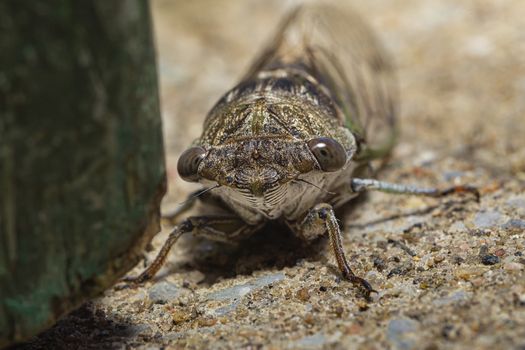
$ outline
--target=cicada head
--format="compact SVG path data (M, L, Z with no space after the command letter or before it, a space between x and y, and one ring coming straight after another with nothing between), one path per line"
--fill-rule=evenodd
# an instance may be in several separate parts
M317 191L326 185L326 180L332 178L346 167L355 152L355 142L348 130L335 126L335 130L326 130L329 123L319 121L324 127L325 133L321 135L310 129L319 113L315 114L307 108L259 98L251 104L247 103L240 109L235 109L236 115L232 116L232 110L222 110L222 130L215 130L215 142L202 142L210 139L205 137L201 138L201 144L190 148L181 155L177 168L182 179L220 187L217 191L224 200L230 203L252 208L268 218L275 218L281 215L283 210L311 185L310 191ZM309 125L303 125L307 118ZM234 120L236 124L228 123ZM310 112L309 116L303 115ZM209 130L204 134L209 135ZM243 117L239 118L239 112Z

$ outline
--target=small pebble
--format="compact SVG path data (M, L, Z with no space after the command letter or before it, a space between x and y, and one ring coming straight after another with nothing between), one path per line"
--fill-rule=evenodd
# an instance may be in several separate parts
M429 269L430 268L434 267L435 264L435 260L433 258L429 258L426 263L426 265Z
M470 294L463 290L458 290L453 292L446 296L437 299L433 301L433 304L440 307L447 305L455 304L461 302L467 301L471 298Z
M304 318L304 322L309 325L314 325L315 323L315 318L314 318L312 313L307 313Z
M447 324L445 325L444 325L441 331L441 333L442 337L448 340L454 340L458 339L461 333L460 332L459 328L454 326L455 325Z
M485 283L485 279L481 277L479 278L472 279L471 281L470 281L474 287L480 287Z
M508 221L503 225L503 228L510 229L525 229L525 220L517 219L512 219Z
M517 271L522 270L525 266L519 263L515 262L511 262L504 264L503 268L506 270L511 271Z
M476 228L480 229L481 228L487 228L496 226L501 222L502 218L502 214L496 211L486 211L482 212L478 212L475 217L473 221L474 224Z
M341 306L339 305L334 308L334 313L339 317L341 317L344 312L344 308Z
M458 265L462 264L465 260L460 256L458 255L456 255L452 257L452 262L457 265Z
M437 263L439 263L445 260L445 256L440 254L441 255L438 255L434 257L434 261Z
M164 304L170 301L177 299L181 293L181 289L174 284L166 281L162 281L153 285L148 291L148 295L150 300L154 303L159 304Z
M175 308L171 313L171 317L173 322L177 324L185 322L189 320L193 317L193 314L188 310L184 308L183 309L179 308Z
M309 300L310 298L310 294L307 288L305 287L306 288L302 288L297 291L296 296L298 299L304 302Z
M363 329L363 327L356 323L354 323L346 328L346 333L350 335L355 335L361 333Z
M462 279L466 281L470 281L472 278L480 276L484 273L484 269L480 268L460 268L455 271L456 278Z
M369 305L365 300L360 300L356 302L357 307L358 305L359 311L364 311L368 310L370 306Z
M395 267L387 274L387 278L390 278L396 275L404 276L405 275L409 273L415 267L410 263L408 262L401 265L399 265Z
M218 320L215 318L203 317L205 318L200 318L198 321L198 325L201 327L210 327L216 324Z
M485 255L481 256L481 262L485 265L494 265L500 262L500 258L498 256L490 254Z
M464 252L469 250L470 249L470 245L466 243L462 243L464 244L459 245L459 249Z
M377 256L376 255L373 259L373 264L376 269L381 272L382 271L387 268L387 264L385 262L381 257Z
M501 257L505 255L505 253L506 253L504 249L500 248L501 249L497 249L494 253L494 255L498 256L496 257Z
M481 246L479 251L479 255L480 257L484 255L487 255L488 253L488 246L484 244L484 245Z
M525 196L518 196L520 197L515 197L508 200L506 204L514 208L520 209L519 208L525 209Z

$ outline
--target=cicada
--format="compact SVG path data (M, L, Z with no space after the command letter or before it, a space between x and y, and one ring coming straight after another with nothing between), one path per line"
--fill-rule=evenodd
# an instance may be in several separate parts
M226 242L241 240L257 232L270 221L280 221L299 237L309 242L327 233L339 270L344 278L361 287L367 296L374 290L366 280L354 274L346 257L342 242L343 236L334 211L362 192L372 190L403 194L438 196L465 191L477 193L476 189L468 186L450 188L443 190L395 184L375 180L374 163L387 157L396 140L398 102L393 65L370 28L354 12L324 4L298 7L284 18L272 39L241 80L216 103L205 119L202 135L180 156L177 168L182 180L204 184L206 196L192 195L189 204L198 199L213 206L218 202L229 213L221 215L188 217L175 227L153 263L139 277L128 279L140 283L153 277L163 264L170 249L180 236L188 233Z

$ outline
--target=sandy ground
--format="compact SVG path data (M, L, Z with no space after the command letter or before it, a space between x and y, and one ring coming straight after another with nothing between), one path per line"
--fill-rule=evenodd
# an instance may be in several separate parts
M355 6L372 25L396 60L402 96L401 139L390 163L380 177L390 181L428 185L474 184L482 190L479 204L465 196L440 200L375 194L357 201L345 214L345 246L355 271L368 279L379 292L371 303L364 302L349 283L340 281L325 240L307 248L280 228L272 227L239 247L230 247L186 237L173 250L166 266L155 280L138 289L112 290L61 320L55 327L21 348L130 348L153 349L201 348L292 349L308 348L421 349L469 348L486 349L525 349L525 2L521 0L494 1L490 0L377 0L356 2ZM166 212L176 207L195 186L183 183L176 173L176 158L200 132L205 114L217 99L236 82L292 1L168 1L154 0L153 9L157 37L170 188L164 204ZM168 227L153 240L148 259L152 259L165 238ZM143 268L141 264L130 273L135 275Z

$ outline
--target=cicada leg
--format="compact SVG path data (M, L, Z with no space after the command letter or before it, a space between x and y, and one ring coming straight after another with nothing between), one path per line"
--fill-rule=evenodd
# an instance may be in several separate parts
M259 229L262 225L256 225L250 226L243 222L240 218L232 216L201 216L199 217L189 217L183 221L173 229L154 260L139 276L123 278L123 281L128 283L141 284L153 278L164 264L169 252L172 247L182 235L189 233L199 236L203 236L211 240L232 243L236 242L250 235Z
M476 187L467 185L452 186L444 189L432 188L425 188L409 185L404 185L380 181L373 179L367 179L353 178L350 183L351 191L355 193L373 190L389 193L398 194L404 194L424 196L435 197L442 197L454 194L465 193L469 193L475 196L476 201L479 201L480 197L479 191Z
M332 206L326 203L321 203L312 208L301 222L297 223L290 223L289 226L294 230L296 234L309 240L328 232L330 242L338 267L344 278L356 285L364 289L365 295L368 300L371 292L376 292L369 283L364 279L355 275L350 267L343 248L342 241L342 234Z

